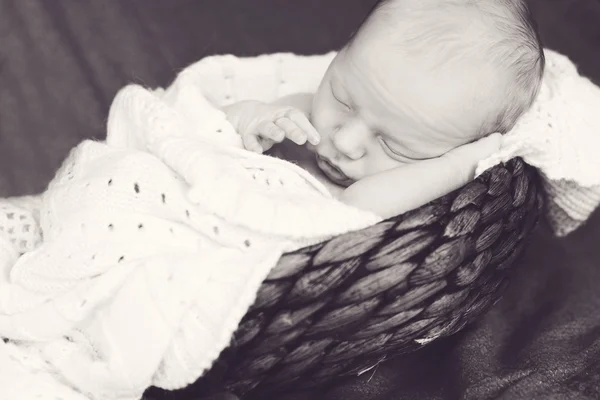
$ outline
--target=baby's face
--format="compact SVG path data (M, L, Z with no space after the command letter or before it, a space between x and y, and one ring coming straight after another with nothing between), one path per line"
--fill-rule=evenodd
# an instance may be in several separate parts
M312 113L312 123L322 136L318 146L308 146L316 153L318 166L331 180L340 185L347 186L365 177L396 167L440 156L454 148L473 140L487 108L474 101L474 89L481 77L475 66L460 65L432 70L432 57L402 55L397 46L376 32L367 32L358 36L353 43L342 50L333 61L324 77L314 98Z

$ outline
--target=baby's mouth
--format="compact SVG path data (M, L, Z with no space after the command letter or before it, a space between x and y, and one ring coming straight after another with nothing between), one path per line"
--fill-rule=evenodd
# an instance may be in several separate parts
M352 184L354 181L344 174L340 169L325 158L316 153L317 165L326 176L335 183L342 186L346 187Z

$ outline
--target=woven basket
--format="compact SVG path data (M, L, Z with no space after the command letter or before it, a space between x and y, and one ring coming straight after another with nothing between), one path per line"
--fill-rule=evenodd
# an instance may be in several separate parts
M529 234L537 222L543 203L537 171L515 158L505 165L492 168L467 186L416 210L366 229L337 237L327 242L284 255L261 287L256 301L241 323L229 348L224 351L210 372L176 398L186 398L184 393L205 394L226 389L237 394L267 398L277 392L329 383L337 378L354 375L390 357L418 349L436 339L456 333L495 303L507 285L509 268L521 254Z

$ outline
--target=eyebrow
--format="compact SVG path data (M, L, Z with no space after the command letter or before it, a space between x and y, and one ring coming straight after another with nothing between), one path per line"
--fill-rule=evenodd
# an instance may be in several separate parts
M356 101L354 101L353 97L338 77L334 76L330 80L330 87L333 97L339 102L343 102L337 98L338 92L334 90L334 81L337 86L340 86L343 91L348 99L348 106L352 106L355 111L359 112L362 107L358 105ZM383 129L382 130L383 126L380 125L376 126L371 126L376 132L391 138L387 129Z

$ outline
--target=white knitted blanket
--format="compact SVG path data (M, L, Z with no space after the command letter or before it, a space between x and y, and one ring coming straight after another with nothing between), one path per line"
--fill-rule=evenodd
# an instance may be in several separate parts
M239 139L221 112L213 106L248 98L270 101L293 92L314 92L334 53L321 56L304 57L280 54L244 59L228 56L209 57L185 69L170 88L152 92L138 86L125 87L115 98L109 119L106 143L86 141L74 150L42 198L12 199L0 204L0 336L11 338L11 343L0 345L0 399L131 399L138 398L148 385L177 389L192 382L215 361L255 297L256 290L282 253L380 221L376 216L347 207L334 200L316 180L292 164L243 151ZM540 95L533 108L506 137L502 152L481 163L479 171L518 155L544 172L549 204L549 216L559 235L568 233L584 221L600 202L599 128L600 90L578 74L570 60L556 53L547 50L548 67Z
M223 114L202 96L203 85L196 84L185 71L168 91L152 92L133 84L118 93L111 108L106 144L87 140L75 148L40 200L39 221L20 204L3 203L7 241L0 241L8 250L0 253L0 336L11 339L11 343L0 345L0 395L12 399L39 398L61 398L138 399L150 384L169 389L181 388L197 380L229 343L232 334L253 301L260 285L282 254L381 221L377 216L347 206L335 200L317 180L294 164L246 151ZM36 248L35 237L43 231L43 242ZM17 249L10 249L11 238ZM18 258L17 253L30 250Z
M544 186L546 190L546 216L557 236L564 236L572 232L583 224L600 203L600 88L587 78L580 76L574 63L567 57L550 50L545 50L546 68L539 94L530 111L523 116L512 130L504 136L502 148L499 153L480 163L478 172L482 172L494 165L519 156L542 173Z

